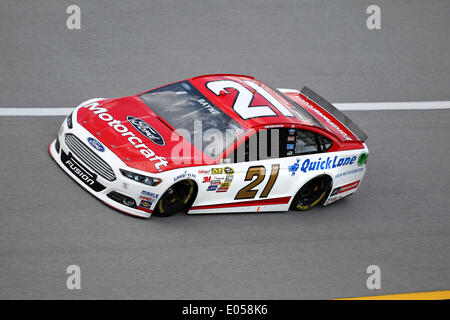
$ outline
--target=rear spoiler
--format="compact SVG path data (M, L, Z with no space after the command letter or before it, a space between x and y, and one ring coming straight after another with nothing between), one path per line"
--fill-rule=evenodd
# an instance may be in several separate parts
M306 97L314 102L335 118L341 123L357 137L361 142L365 142L368 137L366 133L353 122L344 114L329 102L312 90L307 87L303 87L300 91Z

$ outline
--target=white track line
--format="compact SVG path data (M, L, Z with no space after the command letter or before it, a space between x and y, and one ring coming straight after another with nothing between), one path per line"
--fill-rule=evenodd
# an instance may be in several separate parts
M429 101L427 102L377 102L355 103L337 103L333 105L338 109L346 111L383 110L415 110L450 109L450 101ZM0 116L66 116L75 108L0 108Z
M67 116L75 108L0 108L0 116Z
M406 110L416 110L439 109L450 109L450 101L430 101L426 102L378 102L356 103L337 103L333 105L338 109L343 110Z

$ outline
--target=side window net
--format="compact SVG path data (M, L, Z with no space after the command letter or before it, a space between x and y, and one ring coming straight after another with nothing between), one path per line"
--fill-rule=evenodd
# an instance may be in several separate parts
M321 135L314 132L308 130L296 129L287 129L282 136L283 151L283 156L295 156L312 154L316 153L327 152L331 147L333 143L331 140Z
M333 144L331 140L321 135L318 135L320 144L322 150L320 151L325 152L326 152L331 148L332 144Z
M296 134L295 151L294 150L295 155L297 155L310 154L319 152L318 143L316 134L310 131L297 130Z

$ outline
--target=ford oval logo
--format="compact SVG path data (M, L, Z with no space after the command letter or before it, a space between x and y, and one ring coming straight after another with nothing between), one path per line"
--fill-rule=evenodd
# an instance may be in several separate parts
M127 116L127 120L132 124L134 128L153 142L158 145L163 146L165 145L165 141L164 139L157 130L144 121L138 118L136 118L132 116Z
M90 137L87 139L91 146L98 151L103 152L105 151L105 149L103 145L97 140L94 138Z

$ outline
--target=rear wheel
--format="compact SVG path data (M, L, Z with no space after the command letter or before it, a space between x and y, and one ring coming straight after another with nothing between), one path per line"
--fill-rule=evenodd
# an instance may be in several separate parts
M308 210L312 208L325 199L325 197L329 190L331 179L329 176L319 176L307 182L297 193L292 203L291 208L302 211Z
M184 211L189 208L193 201L195 197L196 185L192 180L184 180L175 184L168 189L163 195L158 202L155 211L152 213L157 216L166 217L170 216L180 211Z

